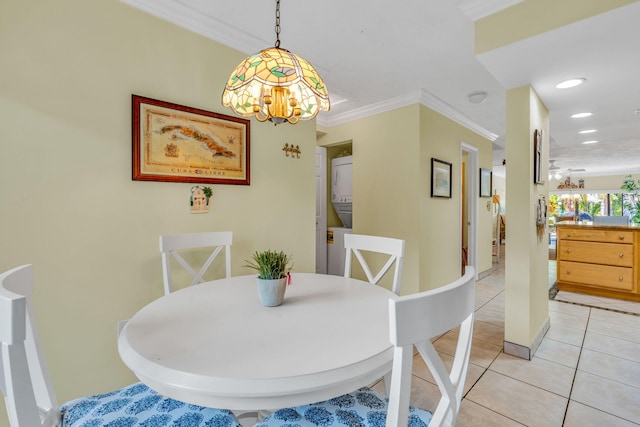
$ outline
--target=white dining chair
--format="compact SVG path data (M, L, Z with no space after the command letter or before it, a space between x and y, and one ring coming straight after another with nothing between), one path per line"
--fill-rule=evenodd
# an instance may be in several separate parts
M351 234L344 234L344 243L346 252L344 277L350 277L352 272L352 252L358 260L369 282L377 284L390 268L395 264L392 289L399 296L400 290L402 263L404 252L405 241L400 239L385 237L367 235ZM374 277L369 265L365 259L361 251L369 252L373 252L390 255L386 262Z
M141 383L136 383L121 389L98 395L74 399L59 408L37 332L31 307L31 295L33 287L33 273L31 264L11 269L0 276L0 389L4 395L10 427L56 427L62 425L66 427L121 425L131 426L168 425L191 425L198 426L211 425L233 427L241 427L234 415L228 410L201 407L163 397Z
M198 284L204 282L204 274L222 250L225 249L225 266L226 278L231 277L231 258L230 249L232 242L232 231L226 231L224 232L214 232L190 233L160 236L159 240L162 257L164 288L165 296L173 291L173 283L171 267L171 257L175 258L180 265L191 275L192 279L191 285ZM213 248L213 251L198 272L187 262L180 252L203 248Z
M345 395L317 403L275 410L255 427L283 427L289 425L308 427L320 425L359 425L369 427L385 425L389 427L422 426L438 427L455 425L460 408L470 355L473 330L475 279L474 267L467 267L465 275L452 283L439 288L389 300L389 314L390 340L394 347L394 352L391 385L388 398L366 387ZM412 371L415 346L433 376L441 393L441 399L433 412L410 406ZM432 338L438 336L460 325L454 360L450 372L445 365L431 342Z

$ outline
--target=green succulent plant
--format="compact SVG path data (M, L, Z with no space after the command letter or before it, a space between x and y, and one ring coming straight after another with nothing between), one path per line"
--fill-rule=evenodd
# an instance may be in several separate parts
M251 268L257 271L259 279L271 280L284 278L291 270L293 265L291 257L286 254L282 251L277 251L267 250L261 252L257 251L252 255L252 260L247 260L245 267Z

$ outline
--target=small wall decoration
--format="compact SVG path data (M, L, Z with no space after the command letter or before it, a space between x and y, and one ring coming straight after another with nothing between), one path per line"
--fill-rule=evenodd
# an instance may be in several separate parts
M196 186L191 187L190 206L190 213L207 213L209 210L210 202L212 198L212 190L210 187Z
M491 197L492 179L492 171L489 169L480 168L480 188L479 197Z
M139 96L132 94L133 180L152 181L185 182L207 184L229 184L250 185L250 124L249 120Z
M584 188L584 179L579 179L577 184L571 181L571 177L569 176L565 178L564 182L560 183L557 187L557 189L577 189Z
M541 196L538 200L536 208L536 231L539 242L542 242L545 235L547 224L547 212L548 210L545 197Z
M543 143L542 134L542 130L537 130L537 128L534 132L534 178L533 180L534 184L543 184L542 176L541 172Z
M289 157L289 153L291 158L300 158L301 151L298 145L294 147L292 143L289 147L289 143L285 143L285 145L282 149L285 153L286 157Z
M451 180L452 172L452 164L444 161L433 158L431 158L431 197L451 198L452 196Z

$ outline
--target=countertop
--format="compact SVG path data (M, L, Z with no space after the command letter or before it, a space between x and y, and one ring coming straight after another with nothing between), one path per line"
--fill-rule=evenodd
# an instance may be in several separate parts
M604 228L609 229L632 230L640 230L640 224L595 224L591 221L565 221L555 224L556 228L560 227L564 227L571 226L569 227L592 228Z

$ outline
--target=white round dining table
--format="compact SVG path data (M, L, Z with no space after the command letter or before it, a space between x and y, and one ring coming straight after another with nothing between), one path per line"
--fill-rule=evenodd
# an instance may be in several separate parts
M275 307L262 307L257 292L256 275L232 277L191 286L162 297L145 306L129 320L119 335L118 346L121 359L141 381L162 395L197 405L238 410L267 410L321 401L353 391L378 379L391 370L393 351L389 338L388 300L396 295L385 288L362 281L338 276L306 273L294 273L282 305Z

